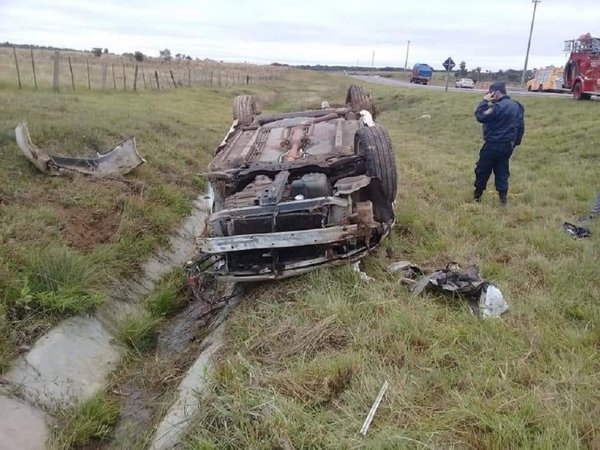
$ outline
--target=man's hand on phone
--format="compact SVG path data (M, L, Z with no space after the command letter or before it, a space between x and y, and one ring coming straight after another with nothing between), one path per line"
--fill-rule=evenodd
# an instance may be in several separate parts
M483 100L486 101L490 102L494 101L495 97L494 92L488 92L488 93L484 95Z

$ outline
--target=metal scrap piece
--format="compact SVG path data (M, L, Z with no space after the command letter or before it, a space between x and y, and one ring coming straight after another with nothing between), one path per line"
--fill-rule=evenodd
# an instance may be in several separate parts
M368 430L376 412L388 388L388 383L389 382L385 381L380 390L366 418L361 428L360 433L364 436L366 436Z
M136 150L135 138L131 138L123 142L113 149L103 154L98 154L91 158L69 157L50 155L32 143L27 127L27 123L22 122L16 127L15 132L17 144L27 159L39 170L46 175L57 176L67 171L73 171L93 176L104 177L114 175L124 175L145 162Z

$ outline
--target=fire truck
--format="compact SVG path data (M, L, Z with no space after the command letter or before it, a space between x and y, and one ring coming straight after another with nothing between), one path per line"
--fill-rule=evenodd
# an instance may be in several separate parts
M592 95L600 95L600 38L595 38L589 33L580 36L578 39L565 41L565 52L570 52L570 57L564 68L563 81L563 88L571 92L576 100L586 99L590 99Z

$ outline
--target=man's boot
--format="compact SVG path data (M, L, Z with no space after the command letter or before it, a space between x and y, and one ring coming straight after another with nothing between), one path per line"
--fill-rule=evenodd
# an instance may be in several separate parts
M507 204L507 191L499 191L499 201L501 206L506 206Z
M478 189L475 189L473 195L473 200L478 203L481 201L481 196L482 198L483 191Z

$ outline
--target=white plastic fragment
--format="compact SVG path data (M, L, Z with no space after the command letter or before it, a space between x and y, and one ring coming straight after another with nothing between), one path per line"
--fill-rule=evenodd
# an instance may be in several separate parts
M380 390L366 418L361 428L360 433L364 436L366 436L368 430L376 412L388 388L388 383L389 382L385 381Z
M509 309L509 307L502 294L499 288L492 284L489 284L482 290L479 301L479 313L481 318L498 318Z
M353 263L352 267L353 271L357 273L360 279L365 282L371 282L375 280L360 269L360 261L356 261L358 262Z

